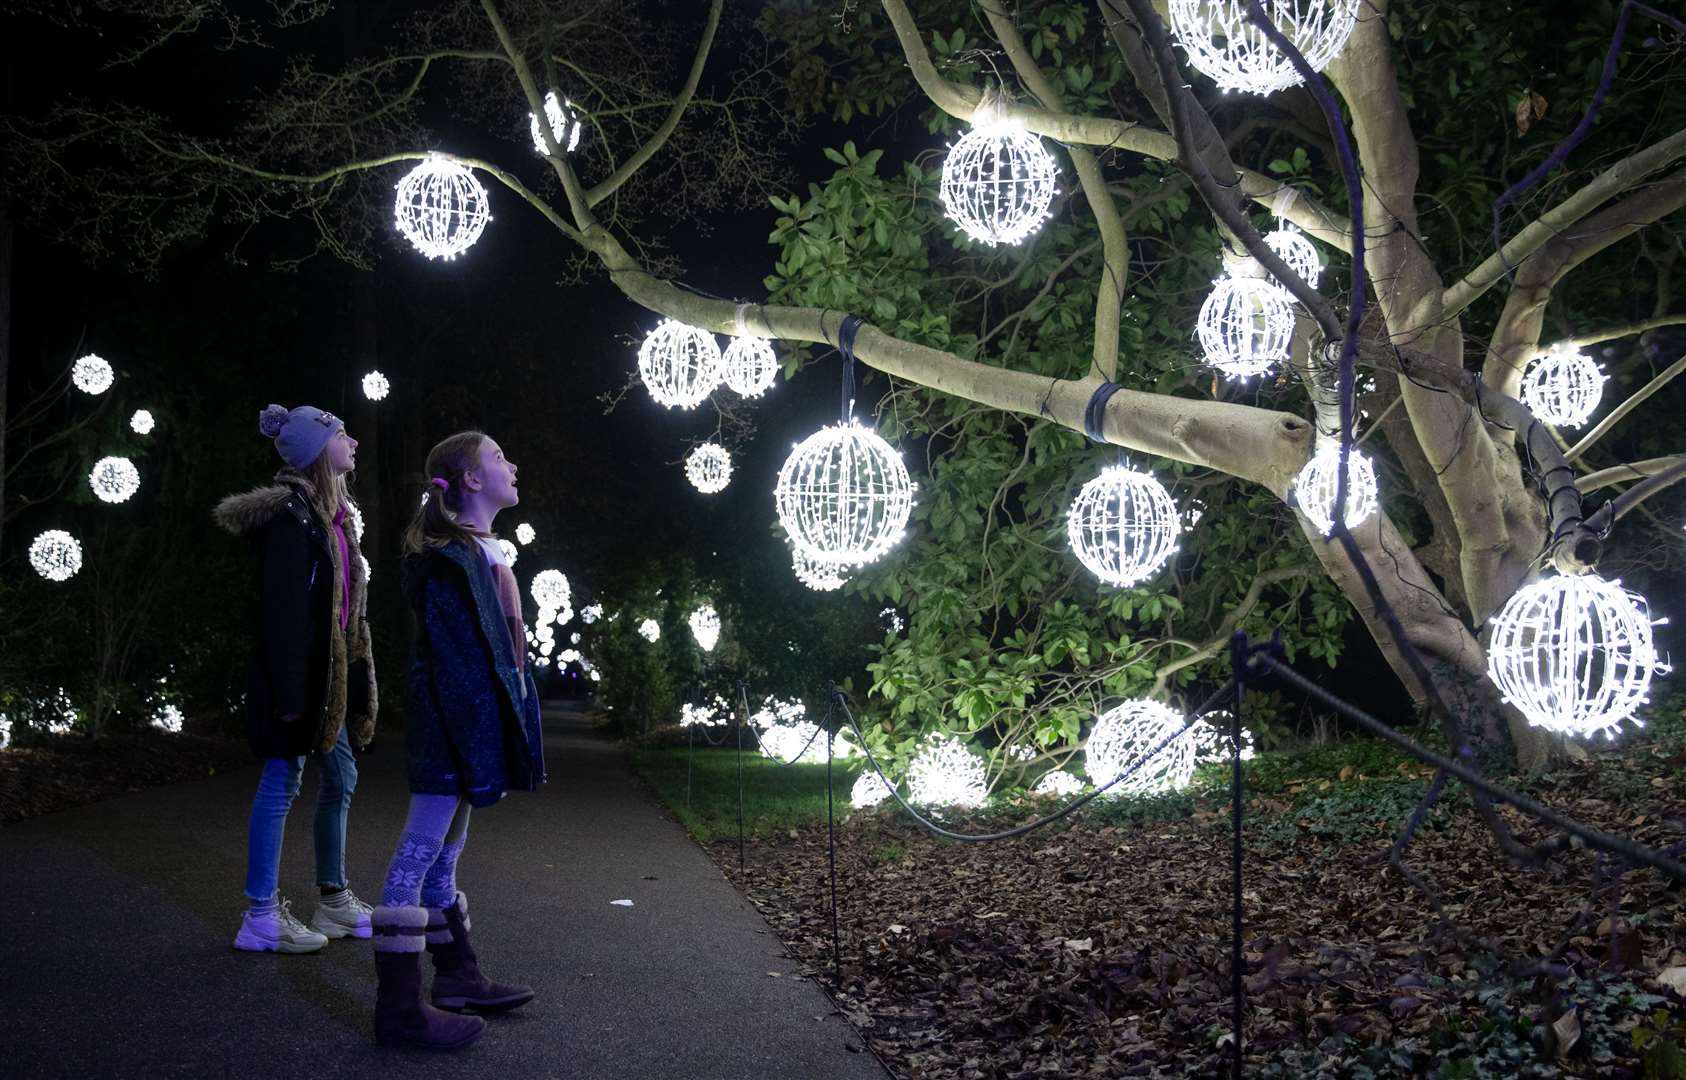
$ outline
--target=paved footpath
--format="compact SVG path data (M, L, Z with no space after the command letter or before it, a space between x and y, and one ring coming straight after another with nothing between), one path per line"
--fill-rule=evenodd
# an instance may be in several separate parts
M242 953L231 949L243 901L245 829L258 763L202 780L153 790L0 828L0 1077L493 1077L815 1080L887 1076L816 986L800 978L767 925L632 777L617 745L594 735L571 713L546 712L548 786L474 813L458 881L470 898L476 947L491 975L533 984L538 999L507 1017L493 1019L478 1045L455 1056L379 1050L372 1040L373 966L367 941L346 938L306 957ZM348 871L359 894L374 902L407 805L400 736L383 732L375 754L365 758L349 821ZM310 831L317 776L311 766L289 819L281 885L304 920L315 910Z

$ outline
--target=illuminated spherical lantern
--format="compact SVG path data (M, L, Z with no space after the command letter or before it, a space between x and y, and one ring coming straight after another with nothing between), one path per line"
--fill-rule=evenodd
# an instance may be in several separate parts
M641 344L638 357L639 372L652 397L665 407L693 408L706 400L720 384L723 378L721 355L716 341L712 334L672 319L663 319Z
M1203 715L1192 723L1188 738L1193 740L1196 764L1231 761L1231 737L1233 714L1221 709ZM1245 762L1254 758L1253 735L1244 727L1241 732L1240 758Z
M601 604L592 604L581 609L580 616L583 623L589 625L595 623L598 619L602 617L603 611Z
M800 549L792 547L793 570L798 580L810 589L817 591L833 591L842 587L848 580L839 567L815 561Z
M50 581L63 582L76 574L82 566L82 551L79 542L64 530L48 530L38 535L31 543L28 554L31 565L38 574Z
M640 624L637 630L638 634L652 644L659 639L661 633L659 623L652 618L645 618Z
M730 482L732 468L730 455L724 448L714 443L710 442L699 445L686 457L685 472L692 485L705 494L713 494L724 490Z
M533 526L525 521L517 525L515 533L516 537L520 544L527 545L533 543L536 538L536 532Z
M497 543L509 567L513 568L516 564L518 556L518 550L515 544L508 540L503 538L498 538Z
M110 364L96 354L87 354L74 362L71 375L73 384L80 390L91 395L100 395L112 386L114 381L114 372Z
M1181 530L1178 509L1163 485L1149 474L1114 464L1083 486L1068 512L1068 538L1081 563L1107 584L1124 587L1138 584L1159 570L1176 549Z
M1032 794L1050 797L1063 797L1077 794L1083 789L1082 781L1070 772L1063 770L1054 770L1045 774L1031 789Z
M535 603L541 608L559 610L570 606L571 598L571 588L565 575L554 569L539 571L530 584L530 593Z
M1287 360L1294 323L1292 306L1281 288L1265 279L1225 277L1218 280L1200 309L1197 322L1197 335L1208 363L1230 377L1243 378L1262 374L1278 363Z
M1635 712L1647 700L1652 674L1669 670L1657 655L1645 598L1622 588L1619 582L1592 575L1554 576L1520 588L1491 622L1492 634L1488 654L1488 673L1506 701L1520 710L1530 724L1561 734L1587 738L1602 732L1611 737L1624 719L1641 723Z
M479 239L490 217L487 193L471 170L442 156L431 155L412 170L396 185L395 216L397 229L424 257L450 260L463 253Z
M1139 699L1126 702L1100 716L1085 747L1085 763L1091 782L1097 787L1105 786L1141 760L1152 748L1184 728L1183 718L1172 708L1151 700ZM1190 736L1182 735L1171 740L1108 792L1113 795L1142 795L1180 789L1192 778L1195 763L1194 744Z
M125 502L137 492L141 481L138 469L126 458L118 456L108 456L96 462L89 476L90 487L95 495L102 501L115 504Z
M840 567L868 564L885 554L902 536L911 510L913 485L899 453L877 434L852 420L846 424L824 427L797 446L782 465L775 489L777 514L793 545L812 561Z
M692 633L699 646L706 652L712 651L718 641L721 625L718 614L712 605L705 605L690 614L688 621Z
M880 612L880 619L888 632L894 634L900 634L905 626L904 620L898 611L893 607L887 607Z
M362 389L368 399L372 401L380 401L386 398L390 392L390 382L384 374L376 370L368 373L363 376L361 381Z
M972 240L986 244L1016 244L1027 238L1048 215L1057 177L1056 162L1039 137L1005 119L993 118L969 130L950 149L944 161L940 190L947 216Z
M1577 427L1585 423L1597 409L1607 377L1595 361L1573 348L1555 347L1529 365L1523 377L1521 399L1540 420L1551 425Z
M1291 62L1248 18L1248 0L1169 0L1171 30L1188 56L1189 63L1223 89L1266 95L1301 84L1302 78ZM1356 22L1360 0L1262 0L1263 11L1315 71L1320 71L1343 49Z
M583 118L571 101L561 99L554 90L547 92L543 105L545 115L550 127L553 140L562 153L570 153L578 148L583 129ZM536 152L549 157L549 151L545 144L538 119L534 114L529 113L531 135Z
M1300 509L1326 537L1333 532L1334 508L1340 465L1340 444L1334 439L1320 439L1312 458L1302 469L1294 481L1292 495ZM1348 453L1348 484L1344 519L1349 530L1368 519L1378 507L1378 485L1373 465L1368 457L1354 447Z
M907 779L910 795L914 802L927 806L950 806L969 807L983 805L987 796L986 774L983 761L967 749L963 743L950 736L940 736L916 754L909 765Z
M891 788L875 770L870 767L856 780L851 790L850 801L853 808L868 808L878 805L891 797L893 793Z
M139 435L148 435L155 429L155 418L147 409L139 409L132 415L130 423L131 429Z
M1312 287L1316 288L1322 269L1322 260L1314 244L1305 234L1291 224L1284 223L1276 229L1264 235L1264 242L1291 270Z
M727 346L722 357L725 384L734 391L747 398L759 397L771 387L779 368L777 357L767 339L755 336L735 337Z
M166 704L154 715L150 722L151 726L167 734L179 734L183 729L183 714L179 707L173 704Z

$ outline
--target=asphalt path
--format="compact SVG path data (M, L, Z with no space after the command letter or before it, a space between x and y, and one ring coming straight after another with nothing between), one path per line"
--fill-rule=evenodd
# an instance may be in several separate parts
M475 946L489 975L534 986L538 999L506 1017L493 1018L479 1044L457 1055L381 1050L372 1038L373 968L368 941L344 938L311 955L251 954L231 948L243 905L245 829L259 765L37 818L0 829L0 896L7 919L0 935L0 1077L463 1077L884 1079L887 1075L814 984L802 979L763 920L631 776L618 745L596 736L575 715L552 710L545 718L549 784L474 813L457 881L470 900ZM400 737L384 733L375 754L363 758L348 830L348 870L354 890L373 904L408 805ZM282 866L282 890L306 922L315 906L310 830L318 775L309 767L289 819Z

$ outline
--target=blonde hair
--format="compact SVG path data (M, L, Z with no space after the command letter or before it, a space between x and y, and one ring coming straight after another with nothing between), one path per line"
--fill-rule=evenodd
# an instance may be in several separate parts
M404 534L403 547L404 554L414 554L453 543L470 545L486 534L464 527L455 519L462 506L462 476L469 470L479 467L481 448L486 439L484 432L469 430L451 435L434 446L426 458L424 497L418 510ZM447 486L442 491L432 478L444 479Z
M347 473L336 473L330 465L325 448L303 472L316 491L317 509L330 523L341 508L351 505Z

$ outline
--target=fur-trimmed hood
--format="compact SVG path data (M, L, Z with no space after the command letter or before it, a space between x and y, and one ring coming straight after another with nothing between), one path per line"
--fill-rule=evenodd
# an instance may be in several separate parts
M281 512L287 499L296 493L303 496L311 508L326 525L331 524L322 513L317 491L311 480L302 472L288 467L280 470L275 474L273 483L223 498L213 510L213 519L218 526L237 536L249 536L265 526ZM347 540L355 546L360 544L362 519L357 506L348 499L346 505Z

